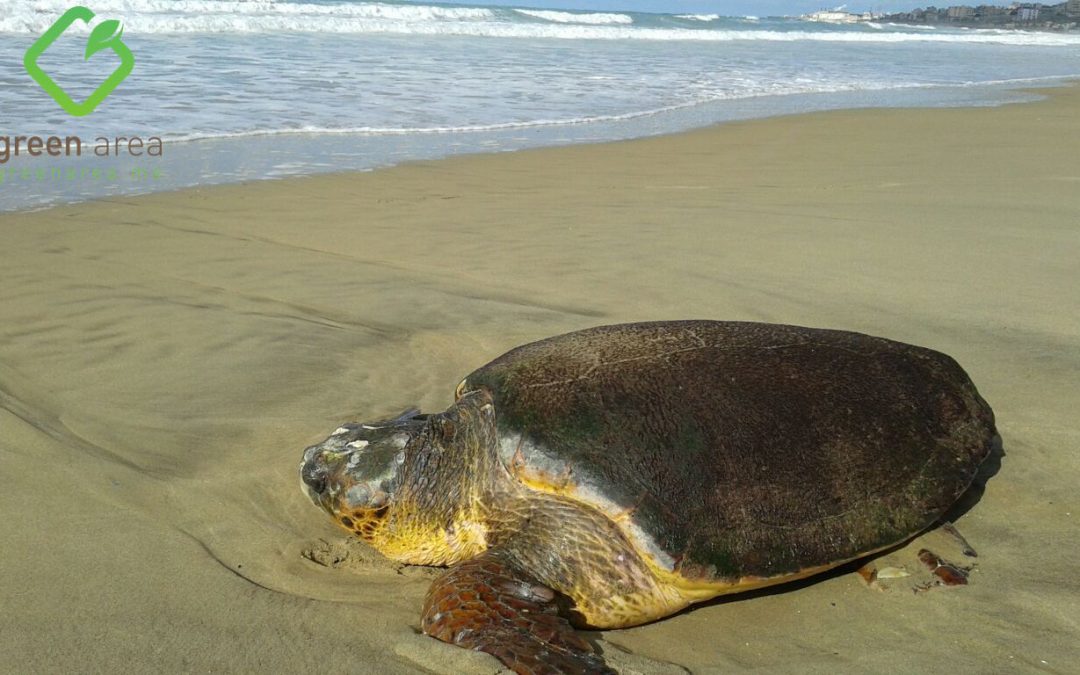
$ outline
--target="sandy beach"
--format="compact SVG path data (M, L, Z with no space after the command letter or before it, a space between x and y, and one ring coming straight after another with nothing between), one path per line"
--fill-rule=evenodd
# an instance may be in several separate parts
M1045 101L994 108L854 110L741 122L671 136L417 163L379 171L206 188L0 215L0 607L0 671L15 673L105 672L308 673L496 673L498 661L418 635L420 604L434 570L400 567L346 538L301 492L297 471L301 451L345 421L380 418L412 405L442 411L461 376L517 344L571 330L622 321L688 318L765 321L861 331L942 350L960 361L995 411L1006 455L980 502L957 523L979 555L970 587L923 593L873 591L851 572L747 597L730 597L651 625L596 634L608 660L625 673L767 673L1075 673L1080 626L1078 491L1080 456L1080 86L1044 91Z

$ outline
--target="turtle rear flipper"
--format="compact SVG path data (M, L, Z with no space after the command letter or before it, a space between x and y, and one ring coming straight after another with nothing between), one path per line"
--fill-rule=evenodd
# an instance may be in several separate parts
M858 570L858 574L871 590L888 591L899 589L910 590L918 593L937 588L968 585L971 574L976 568L977 553L951 522L944 521L937 527L929 530L900 546L895 547L867 562Z
M519 675L544 675L560 673L615 675L592 646L575 632L566 618L560 616L555 592L538 582L495 550L489 551L453 567L434 581L426 597L421 622L424 633L448 643L492 654Z

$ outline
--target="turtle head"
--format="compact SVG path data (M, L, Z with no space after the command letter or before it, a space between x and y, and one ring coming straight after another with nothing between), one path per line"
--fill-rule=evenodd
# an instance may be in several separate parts
M305 491L314 503L332 516L338 523L374 544L386 522L401 483L407 448L424 435L428 416L419 414L419 410L411 409L394 419L370 424L348 423L339 427L326 440L305 449L300 469Z
M391 420L369 424L343 424L327 440L307 448L299 470L308 496L342 526L360 536L389 558L410 564L443 565L473 556L486 548L486 525L482 507L494 491L493 482L499 475L496 469L494 412L487 393L469 393L444 412L426 416L413 409Z

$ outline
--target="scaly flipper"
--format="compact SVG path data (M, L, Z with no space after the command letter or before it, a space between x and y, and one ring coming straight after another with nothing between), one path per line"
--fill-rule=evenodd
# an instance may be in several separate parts
M977 553L951 522L942 522L937 528L927 531L904 545L879 556L860 567L858 573L870 588L882 591L898 588L908 588L917 593L936 588L968 585L970 573L976 568L974 563ZM965 561L965 564L953 561Z
M454 566L434 581L425 600L421 622L424 633L448 643L492 654L519 675L551 675L563 673L587 675L615 675L589 643L580 637L559 613L554 592L517 567L508 557L494 550Z

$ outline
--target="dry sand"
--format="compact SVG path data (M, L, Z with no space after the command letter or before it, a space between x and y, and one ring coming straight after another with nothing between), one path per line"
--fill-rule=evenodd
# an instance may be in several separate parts
M601 646L625 672L764 672L1078 672L1080 582L1077 578L1080 378L1080 87L1049 92L1048 101L989 109L844 111L739 123L667 137L414 164L384 171L201 189L0 216L0 670L18 673L112 672L497 672L495 660L416 635L420 602L433 571L395 566L353 545L301 494L297 473L300 451L345 420L374 418L413 405L442 410L460 376L518 343L573 329L620 321L683 318L758 320L858 330L940 349L960 360L996 411L1007 457L982 499L958 524L980 554L971 587L931 593L873 592L850 572L779 592L715 603L650 626L601 634Z

